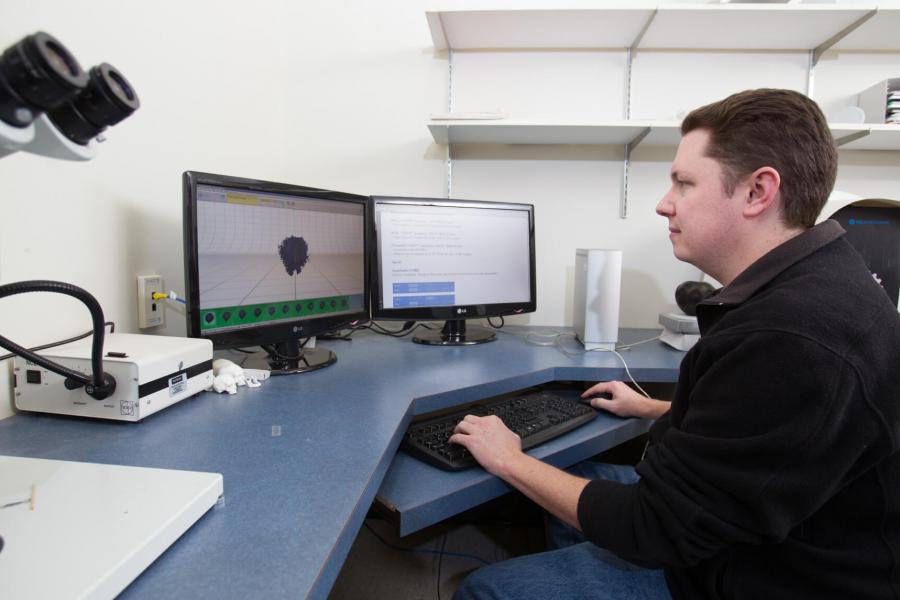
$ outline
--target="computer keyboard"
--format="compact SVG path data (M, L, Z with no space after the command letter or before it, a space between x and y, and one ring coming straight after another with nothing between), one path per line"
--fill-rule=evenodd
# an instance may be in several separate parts
M546 391L539 391L487 400L451 414L445 414L413 423L408 429L401 443L401 449L413 456L441 469L457 471L473 466L476 462L470 453L461 445L448 443L448 440L456 424L469 414L480 416L497 415L509 428L520 436L523 449L528 449L563 434L596 418L597 411L573 398L565 398Z

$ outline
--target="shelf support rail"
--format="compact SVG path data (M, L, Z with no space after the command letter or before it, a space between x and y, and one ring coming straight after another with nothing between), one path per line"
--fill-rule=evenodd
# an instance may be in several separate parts
M633 54L637 50L639 45L654 19L659 9L654 9L641 30L637 35L630 47L626 48L626 67L625 72L626 78L625 83L624 116L625 120L630 119L631 97L631 87Z
M447 128L447 156L446 160L447 170L447 190L446 194L448 199L452 197L452 173L453 161L451 131L449 125ZM451 49L448 50L448 104L447 106L448 114L452 114L453 108L453 61L454 51Z
M808 53L808 65L806 93L806 97L812 98L814 93L815 75L815 67L816 63L815 54L815 50L810 50Z
M625 145L624 150L623 173L623 182L622 195L620 205L620 218L623 219L627 218L628 179L628 175L630 162L631 153L651 131L651 127L644 127L644 129Z
M630 120L633 56L643 38L656 16L658 9L654 9L651 13L640 31L636 36L631 46L626 49L626 70L624 108L624 117L626 121ZM649 126L624 146L623 179L622 195L620 201L620 218L627 219L627 206L628 174L631 152L650 131Z

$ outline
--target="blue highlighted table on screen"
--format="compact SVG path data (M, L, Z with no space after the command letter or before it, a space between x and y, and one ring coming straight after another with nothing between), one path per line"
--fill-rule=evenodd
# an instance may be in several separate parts
M393 304L394 308L418 307L447 306L455 305L455 295L451 294L442 294L438 295L428 295L396 296L393 297Z
M393 283L393 294L404 294L453 293L455 290L455 282L419 282Z

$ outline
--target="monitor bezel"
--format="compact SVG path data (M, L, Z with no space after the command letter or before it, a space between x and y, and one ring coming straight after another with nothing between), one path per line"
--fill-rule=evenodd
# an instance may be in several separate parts
M369 259L370 253L369 198L365 196L285 183L195 171L184 171L183 176L183 236L185 272L186 320L187 336L212 340L215 349L249 347L303 339L366 323L369 318L368 308L371 298ZM236 330L212 332L201 332L200 324L199 287L199 256L197 244L197 185L211 185L239 190L281 194L304 198L351 203L362 206L363 230L363 254L364 266L363 307L357 312L267 323Z
M458 199L418 197L384 196L372 196L369 208L371 229L369 233L370 247L371 315L373 320L404 321L448 321L508 316L535 312L537 303L536 294L536 265L534 208L533 204ZM526 210L529 218L529 273L530 277L529 298L528 302L519 302L484 304L462 304L449 306L431 307L387 308L383 306L381 269L375 206L380 203L450 207L518 210Z

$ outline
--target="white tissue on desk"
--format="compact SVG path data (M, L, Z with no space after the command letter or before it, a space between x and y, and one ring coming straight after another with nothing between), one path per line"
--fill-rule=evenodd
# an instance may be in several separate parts
M216 359L212 362L214 378L211 390L219 393L226 392L229 394L236 394L238 386L245 386L253 388L262 386L259 379L253 376L248 376L240 366L227 359Z
M214 376L212 390L219 393L226 392L229 394L236 394L237 390L237 386L235 378L229 374L220 374Z

